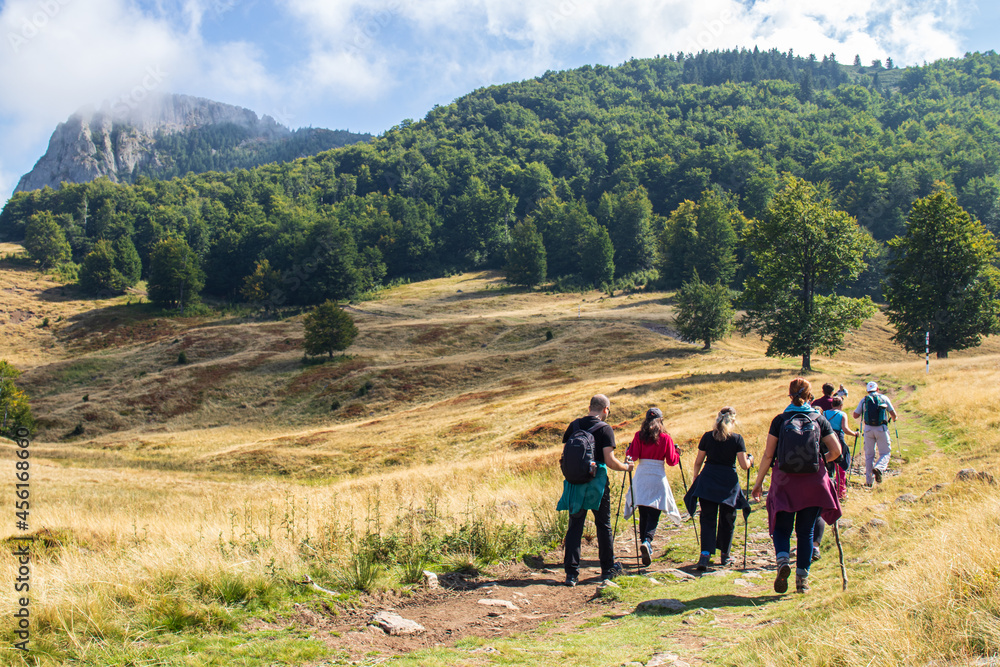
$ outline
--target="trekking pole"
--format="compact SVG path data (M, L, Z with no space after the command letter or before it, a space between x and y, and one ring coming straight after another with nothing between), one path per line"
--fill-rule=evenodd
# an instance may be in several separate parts
M682 477L682 481L684 486L685 494L686 496L688 488L686 481L686 477L684 473L683 462L681 457L679 457L678 465L680 469ZM700 553L701 546L696 523L693 515L691 515L692 525L693 526L696 538L696 546Z
M748 534L748 514L744 514L745 522L745 534L743 554L743 570L746 571ZM750 468L747 468L746 472L747 476L747 498L749 498L749 494L750 488L749 484L750 472Z
M618 519L621 515L621 509L623 497L625 481L626 481L626 475L623 474L622 487L620 492L618 509L616 515L615 524L613 534L613 540L617 533L617 529Z
M637 571L641 570L641 565L639 549L638 530L636 520L636 514L638 514L638 508L635 503L634 492L634 487L632 481L632 474L630 470L627 473L629 479L630 493L630 498L633 510L632 514L632 518L635 540L635 555L637 563Z
M847 591L848 587L848 581L846 568L844 560L844 555L838 528L839 519L833 523L833 527L839 558L839 563L841 572L843 591Z
M896 441L900 448L900 458L903 458L903 450L898 433L898 428L896 420L892 420L896 437Z
M852 453L851 458L851 465L849 466L847 478L847 484L849 487L850 479L851 475L856 464L856 450L858 439L858 433L857 431L854 437L854 441ZM863 425L861 428L861 432L863 432Z

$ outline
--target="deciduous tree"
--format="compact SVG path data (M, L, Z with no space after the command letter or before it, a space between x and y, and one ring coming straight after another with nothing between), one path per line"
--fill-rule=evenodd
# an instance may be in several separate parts
M64 232L50 212L45 211L33 215L29 220L25 229L24 246L29 256L43 268L50 268L70 259L71 249Z
M704 342L704 350L710 350L712 343L726 337L732 330L735 311L732 306L730 291L726 285L719 283L711 284L700 281L696 272L693 279L682 286L677 295L677 314L674 321L683 340L691 342Z
M923 352L926 332L930 331L930 347L939 358L946 358L950 350L959 350L980 345L982 336L1000 332L1000 273L996 266L999 255L995 237L958 205L956 198L944 192L938 192L916 201L906 223L906 233L889 241L890 255L885 292L888 319L897 329L892 339L909 352Z
M811 371L811 354L814 349L832 354L842 347L846 330L858 327L876 311L869 297L855 299L835 295L834 290L856 280L866 265L865 259L875 248L874 240L847 213L835 210L829 200L821 199L815 187L802 179L787 174L783 179L782 188L771 201L762 219L749 222L744 238L759 273L746 280L742 299L746 312L737 324L744 333L754 332L769 340L766 352L768 356L801 356L803 371Z
M546 253L542 237L531 220L526 220L517 224L512 231L510 244L507 254L507 263L505 267L506 278L509 283L531 287L539 284L545 281L547 270Z
M314 308L304 319L304 326L305 330L304 343L305 353L312 355L318 355L326 353L332 358L334 351L341 351L347 349L355 338L358 332L351 316L333 302L328 300Z

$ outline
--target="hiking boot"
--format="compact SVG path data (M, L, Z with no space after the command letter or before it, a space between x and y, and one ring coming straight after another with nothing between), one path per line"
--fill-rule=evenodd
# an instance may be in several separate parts
M808 576L801 576L796 573L795 581L796 593L806 594L809 590L808 581Z
M620 562L615 562L610 570L602 574L601 581L606 581L611 580L624 575L624 568Z
M702 572L707 570L710 564L710 555L706 554L702 554L696 566L696 570Z
M788 586L788 579L791 573L791 569L788 560L783 558L777 561L777 568L776 577L774 581L773 588L776 593L783 594L787 592Z
M730 564L730 556L728 552L720 552L720 566L726 566Z
M643 541L640 546L641 559L643 566L649 566L651 563L651 547L648 541Z
M877 468L873 468L873 475L876 483L881 484L883 477L883 472Z
M578 575L567 575L565 582L566 587L574 587L578 585Z
M820 549L818 546L814 546L812 552L811 560L814 562L820 559L821 555Z

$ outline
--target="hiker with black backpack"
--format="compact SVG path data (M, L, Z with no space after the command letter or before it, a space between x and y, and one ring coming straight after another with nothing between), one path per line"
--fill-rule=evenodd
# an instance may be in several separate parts
M890 417L894 422L898 417L888 397L878 391L878 384L871 380L866 386L867 393L852 414L855 419L861 418L864 445L866 486L871 487L874 482L881 483L884 474L887 469L891 454L891 443L888 426ZM876 447L878 454L876 461Z
M640 555L644 566L651 565L652 542L655 535L661 513L666 512L668 517L676 524L681 523L681 517L667 478L665 465L676 466L680 461L679 450L669 434L664 430L662 422L663 416L661 409L654 407L648 410L641 426L626 451L626 455L636 462L636 472L627 496L623 518L630 519L637 506L639 518Z
M725 407L718 413L713 430L702 435L694 465L694 478L684 500L689 515L693 516L699 502L701 503L701 554L695 569L705 571L710 565L711 558L717 547L720 552L720 566L727 566L730 561L730 553L738 510L742 510L746 521L751 509L742 487L736 465L747 471L753 466L753 456L747 453L745 443L741 435L735 432L737 424L735 408Z
M789 385L790 405L771 422L761 463L751 495L757 501L763 496L763 478L771 470L771 483L766 502L769 527L775 549L777 568L774 589L776 593L786 593L788 586L791 535L794 529L797 543L795 584L797 593L808 592L808 576L811 563L813 530L818 516L833 524L841 515L841 507L825 464L836 460L841 455L841 447L836 435L825 417L808 404L812 398L810 382L798 376Z
M560 463L564 476L563 493L557 505L557 511L568 510L569 522L564 542L564 567L567 586L576 586L579 580L579 572L582 536L588 510L593 511L596 528L602 581L619 576L623 571L622 566L614 561L610 492L607 469L631 473L635 464L620 462L615 455L615 437L612 427L606 422L611 410L610 400L604 395L598 394L591 399L588 414L571 422L563 435L564 450Z

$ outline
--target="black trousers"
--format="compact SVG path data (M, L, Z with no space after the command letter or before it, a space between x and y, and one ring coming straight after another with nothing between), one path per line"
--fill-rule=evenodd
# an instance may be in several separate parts
M649 507L640 505L638 506L639 520L639 530L640 540L651 542L654 538L661 512L659 509Z
M607 484L598 510L593 512L595 521L602 575L609 574L614 564L613 541L612 532L611 517L610 484ZM564 568L567 576L578 576L580 563L582 537L587 515L587 509L578 513L569 515L569 523L564 544Z
M700 498L699 502L701 506L700 522L701 528L701 551L712 554L717 547L721 553L729 553L732 543L737 513L736 508L728 505L723 505Z

